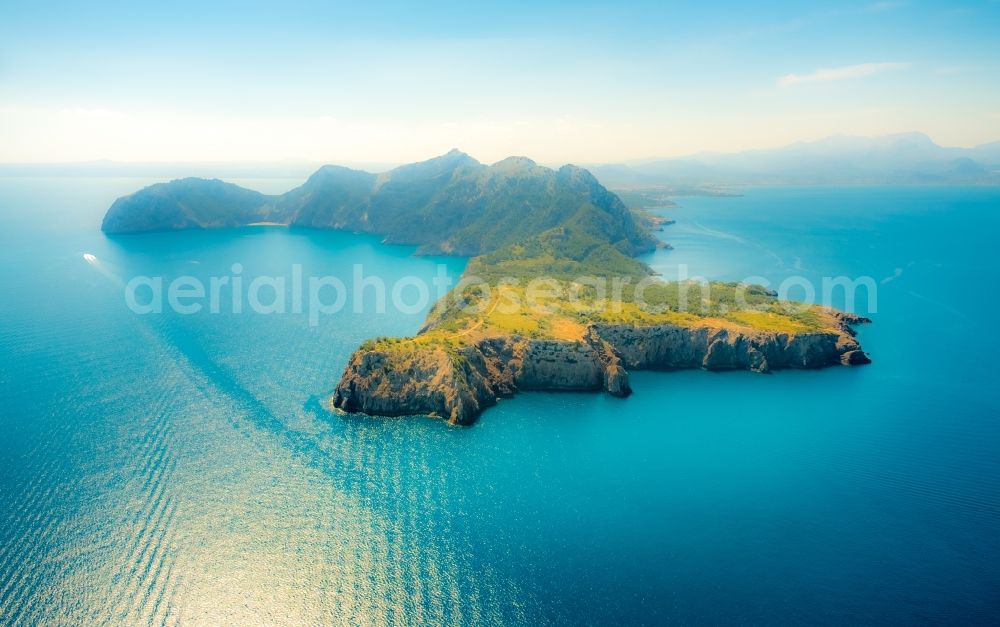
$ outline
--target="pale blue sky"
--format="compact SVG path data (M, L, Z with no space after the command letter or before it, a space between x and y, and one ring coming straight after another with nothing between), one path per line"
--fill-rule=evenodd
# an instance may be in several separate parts
M486 162L521 153L546 162L591 162L772 146L839 133L867 135L919 130L945 145L972 145L1000 139L1000 2L752 3L597 3L494 2L384 3L288 2L260 8L245 2L198 3L94 2L0 2L0 162L108 159L142 161L214 160L403 161L428 157L457 146Z

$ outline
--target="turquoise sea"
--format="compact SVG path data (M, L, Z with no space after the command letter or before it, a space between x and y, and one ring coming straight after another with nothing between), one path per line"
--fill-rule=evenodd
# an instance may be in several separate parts
M98 227L111 200L152 181L108 178L1 179L0 200L0 623L5 624L695 624L997 624L1000 620L1000 400L997 389L1000 190L944 188L755 189L738 198L687 197L661 213L678 220L660 235L676 247L646 259L659 271L733 280L757 274L777 285L788 277L870 276L879 284L873 322L859 332L872 366L774 374L685 372L633 374L634 395L624 401L599 394L530 393L503 402L468 429L428 419L370 419L332 415L322 408L353 348L369 336L413 333L424 315L342 311L310 327L306 314L135 314L125 306L122 283L137 275L215 277L242 263L244 276L287 275L293 263L310 273L350 277L354 263L391 281L410 274L430 280L440 263L459 275L464 259L420 257L362 235L267 228L105 238ZM300 181L236 181L264 191L284 191Z

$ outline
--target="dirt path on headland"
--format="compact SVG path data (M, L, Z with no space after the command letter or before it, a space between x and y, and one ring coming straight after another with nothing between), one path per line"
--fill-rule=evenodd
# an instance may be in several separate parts
M481 327L485 321L495 310L499 304L502 296L498 294L494 302L488 311L484 313L482 317L472 326L462 331L455 333L450 337L455 338L465 336Z

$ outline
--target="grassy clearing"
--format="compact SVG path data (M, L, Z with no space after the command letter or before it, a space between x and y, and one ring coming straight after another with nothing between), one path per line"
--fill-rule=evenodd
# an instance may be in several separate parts
M610 295L582 283L570 281L549 281L530 289L524 285L502 284L491 286L490 290L476 289L437 307L430 317L432 329L414 339L418 342L461 345L483 337L509 335L531 338L579 341L583 339L590 324L649 326L668 324L691 328L699 327L724 328L740 332L757 331L794 334L826 331L835 328L835 322L819 308L798 306L789 309L770 292L760 287L725 283L705 285L692 283L651 283L643 291L639 300L633 291Z

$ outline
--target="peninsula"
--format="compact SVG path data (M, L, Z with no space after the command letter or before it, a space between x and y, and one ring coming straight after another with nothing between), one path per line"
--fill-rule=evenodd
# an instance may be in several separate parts
M262 223L351 230L383 235L386 243L415 245L419 252L471 256L461 284L433 307L422 329L414 337L369 339L351 356L330 403L340 411L386 416L432 415L456 424L471 424L483 410L519 390L603 390L618 397L630 394L628 370L684 368L770 370L870 363L850 327L867 319L830 309L781 301L763 287L728 283L662 282L636 257L661 245L652 235L648 214L632 210L584 169L568 165L554 171L517 156L487 166L456 150L440 157L378 174L324 165L301 186L282 195L268 196L217 180L185 179L154 185L115 201L101 226L106 233L242 227Z

